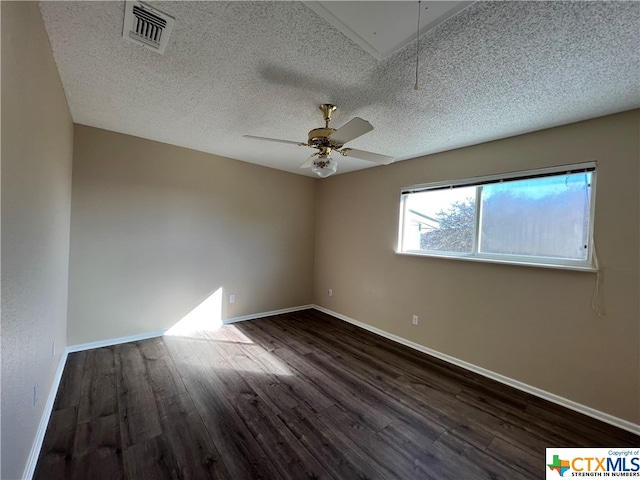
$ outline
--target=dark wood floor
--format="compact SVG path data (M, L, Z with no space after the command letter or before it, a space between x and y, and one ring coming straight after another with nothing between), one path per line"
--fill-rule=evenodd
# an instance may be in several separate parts
M295 479L497 479L544 478L546 447L640 446L640 437L528 395L410 349L311 309L305 311L226 326L215 332L195 332L189 337L164 337L70 354L36 469L35 479Z

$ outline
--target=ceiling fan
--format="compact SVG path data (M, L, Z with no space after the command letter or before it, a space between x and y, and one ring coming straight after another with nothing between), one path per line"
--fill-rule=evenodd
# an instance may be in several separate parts
M248 135L244 135L245 138L288 144L311 147L319 150L313 154L300 167L307 168L311 167L313 172L321 178L325 178L337 171L337 161L330 156L334 151L344 156L348 156L381 164L388 164L393 161L394 157L351 148L343 148L346 143L373 130L373 126L365 120L355 117L337 130L329 126L333 113L338 109L335 105L323 103L320 107L326 126L313 129L308 133L308 139L307 143Z

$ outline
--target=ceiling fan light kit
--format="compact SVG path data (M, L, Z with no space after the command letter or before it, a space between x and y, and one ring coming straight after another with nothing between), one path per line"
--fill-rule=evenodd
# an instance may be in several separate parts
M313 161L312 172L321 178L325 178L337 172L337 161L330 157L320 155L318 158Z
M313 173L323 179L337 172L337 161L330 156L334 152L338 152L343 156L357 158L381 164L388 164L394 161L393 157L365 151L342 147L348 142L373 130L373 125L357 116L338 129L331 128L329 124L337 107L332 104L323 104L319 107L322 112L325 126L313 129L308 133L308 139L306 143L246 135L244 137L258 140L312 147L318 150L300 168L311 168Z

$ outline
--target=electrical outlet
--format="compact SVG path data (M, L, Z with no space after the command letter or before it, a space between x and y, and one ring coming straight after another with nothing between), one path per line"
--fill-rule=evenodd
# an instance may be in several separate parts
M419 323L419 319L418 315L413 315L412 320L413 325L418 325Z
M39 394L39 388L38 383L35 383L33 389L33 406L36 406L38 400Z
M230 294L229 298L229 302L231 303L235 303L236 301L236 295L234 294Z
M333 296L333 290L331 288L328 290L328 294L330 297Z

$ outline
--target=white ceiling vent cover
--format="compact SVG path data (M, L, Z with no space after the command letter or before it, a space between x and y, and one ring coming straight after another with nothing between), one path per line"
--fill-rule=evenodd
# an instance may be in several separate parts
M174 18L164 13L141 2L135 1L126 1L123 31L122 37L134 43L142 45L159 53L163 54L175 22Z

